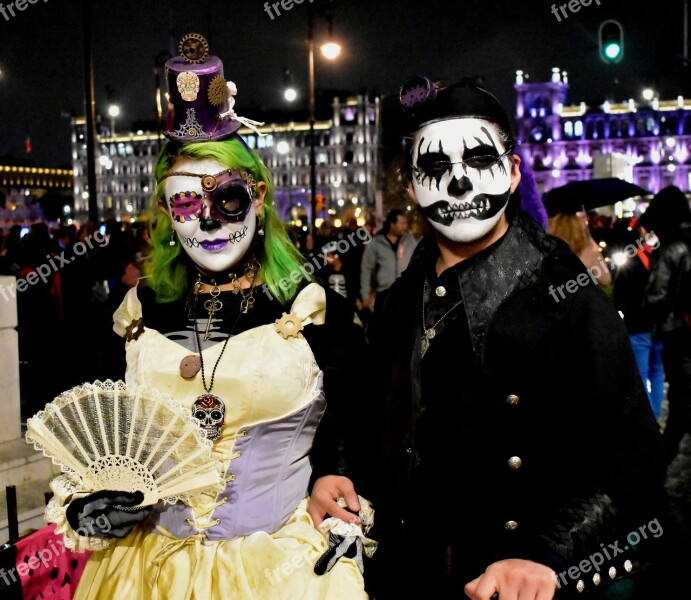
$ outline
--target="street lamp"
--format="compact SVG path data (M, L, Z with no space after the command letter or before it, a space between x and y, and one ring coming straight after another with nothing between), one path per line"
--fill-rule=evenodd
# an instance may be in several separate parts
M109 105L108 113L111 118L111 137L115 137L115 119L119 116L120 112L120 108L116 105Z
M316 226L317 201L316 196L316 173L315 140L314 128L316 120L315 113L315 87L314 64L314 9L308 6L308 35L307 39L309 60L309 99L310 149L310 162L311 228L314 233ZM324 57L330 60L337 58L341 50L341 46L333 40L333 17L331 13L320 13L327 19L328 27L328 41L320 47Z
M297 97L297 91L294 86L293 80L293 76L290 70L284 67L284 97L286 101L291 102L295 101Z

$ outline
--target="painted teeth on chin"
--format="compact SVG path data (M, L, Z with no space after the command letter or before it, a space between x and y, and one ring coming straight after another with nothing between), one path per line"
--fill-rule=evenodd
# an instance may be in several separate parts
M485 199L480 201L473 201L461 206L451 207L442 212L442 216L456 218L468 218L472 216L477 216L481 213L489 209L490 203L489 199Z

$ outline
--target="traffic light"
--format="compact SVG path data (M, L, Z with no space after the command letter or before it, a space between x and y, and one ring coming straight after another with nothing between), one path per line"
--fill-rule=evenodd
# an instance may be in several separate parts
M609 20L602 23L599 30L599 39L600 55L603 61L609 64L614 64L619 62L623 59L624 45L624 39L623 26L617 21L613 20Z
M316 212L320 212L323 210L324 196L321 194L317 194L315 195L316 205Z

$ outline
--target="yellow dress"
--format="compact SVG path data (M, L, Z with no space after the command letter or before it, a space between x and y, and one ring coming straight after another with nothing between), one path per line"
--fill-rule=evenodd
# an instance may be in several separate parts
M342 558L329 573L319 577L312 572L316 561L327 549L326 538L315 529L307 511L306 484L310 474L308 454L315 428L324 409L321 374L304 336L283 338L273 323L251 329L231 338L217 368L212 394L222 398L227 410L219 437L214 443L214 457L227 482L225 491L219 495L197 494L185 505L158 507L155 523L137 526L125 539L112 540L108 548L93 553L82 575L75 599L116 598L120 600L247 599L264 600L299 599L367 600L362 576L353 560ZM145 384L166 393L190 408L202 391L199 373L193 380L184 380L179 373L180 361L191 352L153 329L145 329L141 336L127 345L127 383ZM290 311L305 325L324 323L325 293L319 285L308 284L295 299ZM125 327L142 316L135 289L130 291L115 315L115 330L122 333ZM214 365L221 351L222 342L204 350L205 363Z

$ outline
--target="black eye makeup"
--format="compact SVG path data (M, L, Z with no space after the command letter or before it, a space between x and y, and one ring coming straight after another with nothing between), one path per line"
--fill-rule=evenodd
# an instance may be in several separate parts
M237 223L243 221L251 207L256 191L256 183L252 174L245 171L227 170L214 175L183 172L171 172L167 177L179 176L184 177L200 177L203 191L203 197L193 192L197 201L193 208L188 209L195 214L191 216L182 213L180 223L184 220L196 220L200 218L203 209L201 199L208 201L212 215L219 220L229 223ZM175 204L176 212L181 212ZM184 192L189 195L192 192Z
M477 146L469 148L465 139L460 140L464 149L462 161L451 162L449 155L444 150L440 139L438 143L438 148L432 149L433 141L428 141L426 150L424 149L425 137L421 138L418 147L418 153L417 164L412 167L417 182L422 186L428 179L430 189L434 180L438 188L442 178L447 172L451 173L454 164L461 164L466 175L469 169L476 170L481 178L483 172L488 171L494 179L495 174L493 169L496 165L500 173L505 175L509 173L501 160L514 151L514 146L510 146L504 152L500 153L487 127L481 127L481 131L486 135L487 141L474 135L474 140L478 142Z
M231 223L235 223L244 220L252 200L244 181L231 180L227 183L219 186L212 195L214 208L219 212L223 219Z

